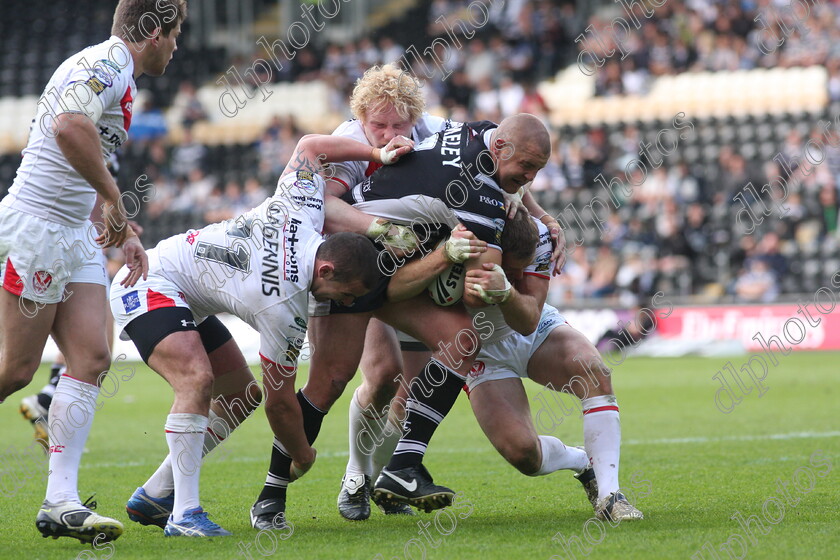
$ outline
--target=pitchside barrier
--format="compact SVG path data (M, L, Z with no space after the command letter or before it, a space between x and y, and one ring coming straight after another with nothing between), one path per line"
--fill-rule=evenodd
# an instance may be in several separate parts
M676 305L647 309L611 309L561 310L569 323L594 343L604 352L619 351L626 355L675 356L692 354L707 355L731 355L771 351L840 350L840 308L835 308L834 301L826 294L818 293L811 303L775 304L683 306ZM259 364L259 334L236 317L220 314L220 319L231 332L249 363ZM656 326L641 340L618 335L617 342L602 339L609 330L619 331L626 325L634 322L643 328L646 321L642 320L652 315L656 317ZM141 361L133 342L120 340L115 335L114 357L124 353L127 361ZM52 362L57 352L57 348L51 338L43 355L42 362ZM306 341L299 359L302 363L308 362L311 351Z

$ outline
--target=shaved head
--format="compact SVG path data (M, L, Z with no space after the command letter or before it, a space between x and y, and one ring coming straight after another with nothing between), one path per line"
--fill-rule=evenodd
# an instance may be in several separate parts
M504 119L493 133L490 149L496 168L495 178L504 192L515 193L524 185L533 180L537 172L545 166L551 154L551 142L549 133L542 121L530 114L522 113Z
M497 130L496 138L501 139L513 145L514 149L520 146L527 146L531 150L548 158L551 151L551 143L549 133L543 123L536 116L526 113L521 113L506 118L501 121Z

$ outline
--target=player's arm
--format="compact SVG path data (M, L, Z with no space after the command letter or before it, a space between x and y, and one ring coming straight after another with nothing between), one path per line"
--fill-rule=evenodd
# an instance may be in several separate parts
M103 201L102 214L105 229L96 240L104 248L114 246L121 247L124 251L126 264L130 271L121 284L127 286L133 286L140 277L146 278L148 273L148 260L141 242L127 222L125 211L121 204L119 188L105 164L98 133L91 118L81 113L61 113L56 117L54 127L56 143L64 156L76 172L92 187Z
M478 257L487 250L487 243L478 239L472 232L460 224L453 229L449 239L430 253L418 259L411 260L397 269L388 285L387 298L392 302L405 300L417 295L427 288L432 281L454 263L461 263L468 259Z
M556 219L536 202L530 191L526 189L522 202L532 216L536 217L541 222L548 228L551 238L553 247L551 260L554 264L552 274L560 274L565 263L566 259L565 246L566 246L565 237L562 229Z
M316 452L308 443L304 430L302 412L295 391L295 380L296 374L294 370L290 371L261 355L261 362L265 399L265 412L275 437L281 442L293 460L293 469L297 468L300 473L310 469L315 460Z
M376 148L348 137L341 136L308 134L299 140L292 157L284 170L283 174L299 171L309 171L320 174L323 170L322 163L350 161L370 161L387 165L395 162L402 156L410 152L413 147L413 141L400 136L393 139L383 148Z
M54 129L56 142L68 162L97 193L106 204L114 207L118 206L120 195L119 188L107 168L103 157L99 136L94 123L88 116L80 113L60 113L56 119ZM113 227L114 233L105 246L120 245L131 230L125 227L126 218L124 212L113 212L110 217Z
M549 282L547 277L526 273L512 285L508 280L502 267L483 262L481 269L474 269L467 272L465 280L465 297L468 292L486 304L496 304L502 312L506 323L517 332L527 336L536 330L547 295Z
M547 278L534 275L526 274L512 285L510 298L499 306L508 325L519 333L527 336L534 332L539 324L543 306L547 297L549 282Z
M463 300L465 306L476 308L484 307L492 303L483 300L480 293L474 285L477 282L470 278L476 279L484 269L484 264L489 265L492 270L493 265L501 266L502 258L501 250L491 246L488 250L477 257L464 262L466 271Z

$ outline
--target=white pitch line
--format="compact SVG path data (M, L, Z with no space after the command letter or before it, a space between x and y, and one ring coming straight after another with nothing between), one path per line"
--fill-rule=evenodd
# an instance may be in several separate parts
M773 440L807 439L816 438L828 438L840 436L840 431L831 431L827 432L797 432L781 434L751 435L747 435L716 437L667 438L662 439L642 440L628 440L622 441L622 445L648 445L671 444L704 443L708 443L732 441L750 441Z
M775 440L807 439L840 437L840 431L831 431L827 432L797 432L777 434L728 436L719 437L664 438L644 440L634 439L622 441L622 445L661 445L707 443L734 441L752 441ZM110 462L94 463L86 465L83 462L83 468L128 468L142 466L155 466L160 463L149 461L131 461L129 462ZM250 456L246 455L232 456L227 452L226 456L217 458L219 462L227 461L248 463L253 462L267 462L267 456ZM434 453L451 454L480 453L492 451L488 448L435 448ZM318 457L327 458L340 458L349 456L348 451L320 452ZM211 463L216 459L212 454L207 461Z

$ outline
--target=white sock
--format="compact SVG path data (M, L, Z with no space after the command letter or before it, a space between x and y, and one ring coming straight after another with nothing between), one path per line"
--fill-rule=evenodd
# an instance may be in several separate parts
M542 453L542 461L539 470L528 476L540 476L549 474L558 470L567 469L574 470L578 473L588 466L589 460L586 452L582 450L572 447L568 447L560 440L555 437L543 435L538 436Z
M377 479L381 471L390 461L402 435L402 429L390 416L381 436L383 441L375 450L373 456L373 471L371 476L374 481Z
M80 503L77 486L79 464L92 424L94 414L97 406L96 401L100 388L68 376L62 375L57 385L49 412L49 430L50 446L49 471L46 500L54 504L68 501Z
M591 460L598 486L599 500L618 490L619 466L621 433L618 404L614 395L604 395L582 400L584 441L585 449Z
M147 495L154 498L163 498L174 492L174 479L172 469L171 454L168 454L162 463L151 477L143 484L143 488ZM203 456L205 456L224 440L234 428L230 428L225 420L210 409L208 424L204 437L203 446Z
M371 476L373 468L372 463L372 456L376 449L385 423L384 414L374 418L370 413L373 407L362 408L358 401L358 387L352 396L349 411L349 457L346 469L346 477L362 474Z
M174 479L175 496L172 518L176 523L182 519L186 510L200 507L199 490L199 481L203 441L208 422L208 417L196 414L175 413L168 415L165 427L167 441L170 451L170 456L174 458L171 469Z

